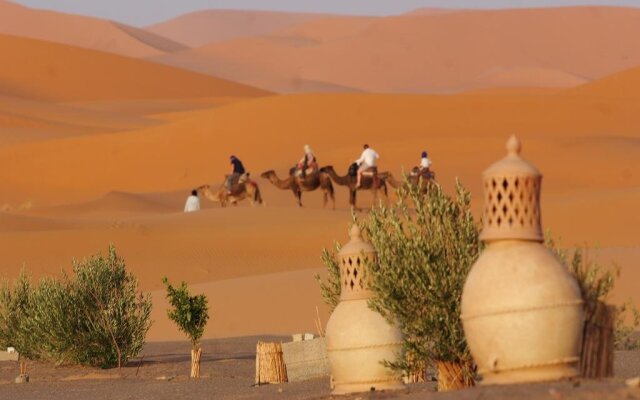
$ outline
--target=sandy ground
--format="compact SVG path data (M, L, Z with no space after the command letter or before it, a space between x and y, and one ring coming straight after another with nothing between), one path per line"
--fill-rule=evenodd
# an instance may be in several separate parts
M43 399L84 399L91 398L97 400L118 398L127 399L163 399L197 397L224 399L331 399L328 379L318 379L305 382L254 387L255 369L255 345L258 340L272 341L288 339L283 337L262 336L205 341L201 369L202 378L196 381L188 379L190 364L188 342L161 342L148 344L140 357L121 370L104 370L76 367L59 367L38 363L30 363L31 383L24 385L11 384L18 368L16 362L0 362L0 398ZM627 388L622 381L626 378L640 375L640 352L617 352L615 359L616 379L596 381L576 381L502 387L480 387L452 393L434 393L435 382L408 386L406 390L393 393L376 392L340 397L347 399L391 398L408 399L514 399L518 398L541 399L640 399L640 388Z

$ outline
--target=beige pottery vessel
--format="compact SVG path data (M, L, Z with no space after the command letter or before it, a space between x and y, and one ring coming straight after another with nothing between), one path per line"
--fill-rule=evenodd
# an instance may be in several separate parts
M576 281L569 273L544 246L536 242L514 241L502 241L488 246L472 268L465 285L462 300L462 317L466 338L484 384L499 384L553 380L577 376L583 319L582 298Z
M470 350L485 384L498 384L555 380L578 375L579 354L584 320L583 301L577 281L550 250L543 246L540 203L541 175L536 168L520 157L521 144L514 135L507 144L508 155L484 171L485 205L481 238L487 246L471 270L464 286L461 306L463 327Z
M371 245L363 241L358 228L355 224L350 233L351 241L343 247L339 255L341 274L341 301L331 315L326 328L327 353L332 373L332 382L333 394L343 394L383 390L394 390L403 388L404 384L400 375L383 365L383 361L395 361L400 353L402 342L402 334L398 328L390 324L379 314L369 308L368 304L371 294L366 285L367 263L375 258L375 250Z

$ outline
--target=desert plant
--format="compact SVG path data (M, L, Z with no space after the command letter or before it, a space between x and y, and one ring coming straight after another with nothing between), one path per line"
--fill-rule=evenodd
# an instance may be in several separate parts
M150 295L139 294L137 279L127 271L124 259L118 255L114 247L109 246L107 257L98 254L82 261L74 261L73 266L75 278L67 284L73 290L75 303L82 306L78 311L78 319L79 331L87 334L81 337L76 356L80 363L108 367L116 366L120 367L142 350L146 334L151 325L150 315L152 305Z
M616 280L620 274L619 268L614 265L608 267L601 264L596 257L589 257L588 246L578 247L572 250L561 248L548 231L545 237L545 244L550 248L577 279L585 304L585 321L591 321L597 308L599 302L605 302L607 298L614 289ZM640 349L640 338L636 333L640 325L640 312L631 299L615 307L616 312L614 328L614 346L616 350L631 350Z
M208 310L209 310L207 297L203 294L192 296L190 294L186 282L182 282L178 288L173 287L165 276L163 279L167 292L166 296L172 308L167 311L168 317L177 324L178 328L188 336L192 345L191 355L192 361L191 374L191 378L198 378L200 374L200 361L202 352L201 341L209 316Z
M62 364L67 363L97 366L104 368L120 367L140 352L144 343L145 336L150 326L151 299L149 294L144 295L138 292L137 281L133 275L127 272L125 262L116 252L114 247L110 245L107 257L98 254L83 261L73 261L73 276L63 273L60 279L48 277L42 279L37 286L31 286L25 274L21 275L10 289L6 284L1 295L3 309L14 308L14 315L19 315L19 323L0 317L0 333L9 328L18 351L29 357Z
M14 347L18 351L20 359L20 375L26 375L27 371L27 360L37 358L35 350L37 343L24 325L28 318L28 313L31 308L32 294L30 280L26 272L23 270L15 281L11 285L8 281L4 281L0 290L0 348Z
M474 384L473 364L465 339L460 317L460 305L463 286L469 270L477 258L480 250L479 229L470 212L470 194L457 182L455 198L447 196L439 185L435 185L426 193L410 185L398 191L398 202L392 207L380 206L372 210L364 229L378 253L378 260L370 266L369 286L375 292L370 306L393 323L398 324L404 335L403 350L398 360L387 360L390 367L405 371L409 376L423 377L428 365L435 363L439 370L439 388L445 389L451 385L459 387ZM329 271L328 279L320 286L324 300L331 306L336 303L340 287L335 264L335 252L324 251L322 258Z
M324 301L329 307L331 313L337 307L341 293L340 274L340 268L337 259L337 255L341 248L340 244L336 242L332 250L324 249L322 250L321 259L322 263L326 266L328 275L326 280L323 280L319 274L314 275L316 280L320 286L321 295Z
M635 305L632 300L628 300L628 301L617 307L614 336L616 350L640 350L640 333L638 331L640 327L640 311Z
M371 286L375 294L371 306L388 319L397 320L405 336L403 357L392 365L410 372L425 367L427 362L435 362L438 368L440 390L472 385L474 381L473 363L465 338L460 316L462 290L469 271L480 253L479 228L470 211L470 193L457 181L454 198L446 195L441 187L435 183L426 193L413 186L398 192L398 203L393 207L378 207L372 211L366 228L371 242L378 251L378 262L371 267Z

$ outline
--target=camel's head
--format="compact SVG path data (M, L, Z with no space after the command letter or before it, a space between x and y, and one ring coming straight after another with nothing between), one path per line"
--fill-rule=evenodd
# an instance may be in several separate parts
M198 193L200 193L207 190L210 190L210 185L207 184L205 185L200 186L195 189Z
M273 170L269 170L260 174L260 177L266 179L267 179L276 172Z

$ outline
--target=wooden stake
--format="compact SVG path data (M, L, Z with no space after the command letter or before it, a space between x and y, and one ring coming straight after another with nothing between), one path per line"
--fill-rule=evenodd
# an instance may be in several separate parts
M450 391L462 389L466 387L474 386L475 384L474 379L466 375L464 370L465 366L461 363L457 362L450 362L437 362L437 369L438 373L437 377L438 385L438 391Z
M199 378L200 376L200 365L202 352L202 348L198 347L197 349L192 349L191 352L191 372L190 377L193 378Z
M580 368L581 376L587 378L601 378L613 376L614 336L614 330L616 310L614 306L607 305L603 302L598 302L592 316L585 323L583 333L583 339L581 353Z

